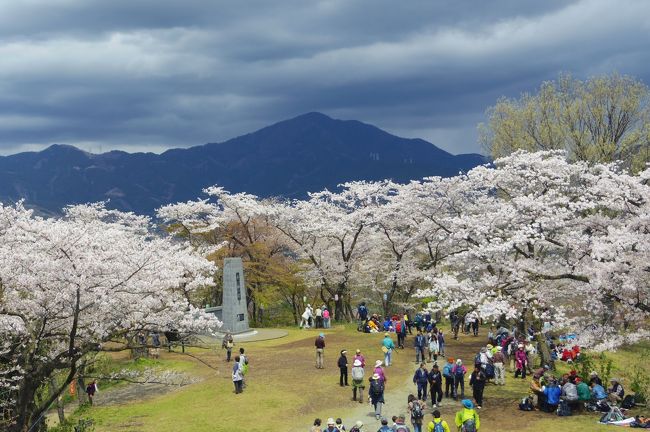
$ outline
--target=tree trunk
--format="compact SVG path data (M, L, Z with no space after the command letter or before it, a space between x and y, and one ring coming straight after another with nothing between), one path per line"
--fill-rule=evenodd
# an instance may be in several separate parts
M59 417L59 424L63 424L65 421L64 406L62 398L62 395L58 395L56 400L58 419ZM50 395L54 395L54 393L58 386L57 383L56 378L52 377L50 379L49 391L50 389Z
M535 338L538 343L538 349L540 357L541 365L548 365L551 370L555 370L555 365L550 353L550 350L546 342L544 334L541 332L536 332Z
M85 362L82 362L79 367L79 372L78 376L76 380L77 391L78 405L80 406L86 403L87 399L85 391L85 382L84 378L85 368Z

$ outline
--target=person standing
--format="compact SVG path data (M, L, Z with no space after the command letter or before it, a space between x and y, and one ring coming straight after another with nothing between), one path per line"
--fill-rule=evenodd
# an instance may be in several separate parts
M462 364L462 359L457 359L455 365L452 370L452 373L454 377L454 394L456 398L460 397L462 400L464 397L464 379L467 369ZM460 386L460 395L458 392Z
M222 341L222 349L226 349L226 361L229 362L231 361L232 350L234 346L234 339L230 331L227 331Z
M388 368L392 363L392 353L395 348L394 342L387 331L382 342L382 350L384 353L384 363Z
M357 401L357 391L358 393L358 402L361 403L363 402L363 389L365 388L365 384L364 380L365 374L364 368L362 362L358 359L354 359L353 366L351 372L352 377L353 395L352 401Z
M322 314L323 322L323 326L326 330L327 329L331 328L330 319L330 313L328 309L324 307L323 306Z
M424 362L422 362L419 367L415 372L413 378L413 383L417 385L417 392L419 400L426 400L427 398L428 370L427 372L426 366Z
M475 432L479 430L480 426L480 420L478 415L474 409L473 404L469 399L462 400L463 409L457 412L455 418L455 423L457 427L460 432Z
M386 380L385 373L382 367L382 361L378 359L375 363L375 367L373 373L373 374L377 374L380 378L383 384L385 384Z
M305 310L301 316L301 319L300 328L310 329L310 321L312 318L311 306L308 304Z
M320 369L324 369L324 351L325 345L324 334L320 333L318 337L317 337L315 341L316 353L316 368Z
M426 361L424 355L426 343L426 339L423 334L421 330L418 330L415 338L414 345L416 354L415 359L416 364Z
M246 388L246 376L248 372L249 368L249 360L247 355L245 355L245 349L242 347L240 347L239 352L239 356L240 360L239 361L241 367L242 377L242 386Z
M232 380L234 384L235 390L235 394L243 393L243 369L240 363L240 356L235 356L235 361L233 365L232 376Z
M396 330L398 341L398 346L400 349L404 349L404 343L406 335L406 322L403 316L402 316L396 325Z
M381 416L382 407L384 402L384 381L381 380L379 375L376 373L369 379L369 396L374 408L375 412L375 416L378 421Z
M500 385L505 385L505 357L502 351L502 346L495 346L496 351L492 357L495 375L495 384Z
M408 409L410 414L411 422L414 432L422 432L422 426L424 418L424 411L426 407L425 403L418 398L417 398L412 394L408 396Z
M445 341L444 337L443 332L440 328L437 334L439 349L439 354L444 357L445 355L445 351L444 349L445 345Z
M526 370L528 362L527 356L523 344L518 344L517 350L514 355L515 361L515 378L517 378L519 374L523 380L526 376Z
M445 396L446 398L450 397L450 393L452 398L456 398L454 391L454 377L453 372L454 362L454 358L449 357L446 364L444 365L442 374L445 380Z
M360 349L356 349L356 352L353 360L355 361L358 360L361 362L361 367L364 368L365 368L365 358L362 354Z
M94 380L90 382L86 388L86 392L88 397L89 403L92 407L94 397L97 391L97 385L96 380Z
M347 352L346 350L341 350L339 359L338 360L338 366L340 370L340 386L348 386L348 361L346 356Z
M447 422L441 419L441 414L439 410L434 410L432 414L434 420L427 425L427 432L450 432L449 426Z
M402 414L400 414L396 419L393 429L396 432L410 432L410 430L407 425L406 427L405 420L406 416Z
M434 364L431 370L428 375L428 380L430 385L430 389L432 404L432 408L437 408L441 402L443 393L442 392L442 375L437 364Z
M319 306L315 311L315 328L323 328L323 323L322 310Z
M393 432L394 430L393 428L388 426L388 421L386 418L382 418L381 421L381 425L380 430L379 428L377 432Z
M429 362L436 362L439 352L439 345L437 333L433 331L429 334L428 341Z
M469 383L473 390L473 396L476 402L476 407L481 410L483 401L483 394L485 386L486 380L486 376L484 372L479 364L475 365L475 369L471 374Z

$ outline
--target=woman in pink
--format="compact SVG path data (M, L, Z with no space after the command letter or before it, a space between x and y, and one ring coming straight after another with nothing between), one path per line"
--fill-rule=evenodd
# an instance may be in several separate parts
M330 328L330 313L328 309L324 308L323 309L322 313L323 323L323 328Z
M381 368L382 362L381 360L377 360L375 364L375 367L373 373L379 375L381 383L382 382L385 386L386 382L386 378L382 366Z
M519 344L516 352L515 353L515 377L516 379L520 373L523 380L526 376L526 368L528 361L524 348L524 344Z
M353 361L359 360L361 363L361 367L364 367L365 369L365 359L363 355L361 354L361 350L359 349L357 349Z

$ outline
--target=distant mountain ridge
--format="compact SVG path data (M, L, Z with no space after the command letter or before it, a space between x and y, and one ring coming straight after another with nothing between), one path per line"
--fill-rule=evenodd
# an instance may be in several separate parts
M198 198L205 187L217 184L232 192L244 191L261 197L278 196L301 198L310 192L336 188L342 182L354 180L380 180L388 178L401 182L433 175L450 176L487 162L480 154L453 155L424 140L400 138L371 125L352 120L336 120L320 113L308 113L220 143L213 143L182 149L172 149L160 154L116 151L100 154L92 154L68 145L53 145L40 152L28 152L0 157L0 200L6 204L25 198L27 207L33 207L45 213L56 213L69 204L110 200L109 207L150 215L160 205Z

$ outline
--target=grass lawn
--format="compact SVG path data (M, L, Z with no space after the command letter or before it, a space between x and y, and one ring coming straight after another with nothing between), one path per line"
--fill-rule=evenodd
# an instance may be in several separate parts
M290 329L287 337L273 340L241 344L249 354L250 364L247 389L240 395L234 395L230 374L231 364L225 362L225 352L220 349L205 350L193 349L190 353L215 368L211 368L191 357L176 353L163 353L158 365L183 371L202 378L201 382L124 404L101 405L101 398L111 391L101 392L96 397L98 404L83 415L94 418L97 431L162 431L307 431L315 418L342 417L349 426L357 419L348 416L359 411L359 405L350 401L351 387L339 388L336 362L340 349L347 349L349 359L353 358L355 349L360 348L366 357L366 374L370 371L375 360L384 358L379 347L383 334L361 334L349 325L326 330L325 370L317 370L314 366L314 339L319 331ZM597 425L598 415L590 414L561 418L551 414L534 412L528 413L517 410L517 403L528 391L528 380L514 380L509 373L506 387L487 386L485 393L485 408L480 412L482 423L481 431L598 431L612 428ZM415 367L413 349L409 348L394 355L394 366L387 369L387 395L399 392L400 398L415 388L408 383ZM448 354L466 359L470 362L477 347L484 342L483 337L462 336L460 342L449 341ZM614 353L614 360L625 368L638 359L639 347ZM449 402L442 408L443 418L451 421L459 405L455 402ZM407 346L411 346L413 338L407 338Z

